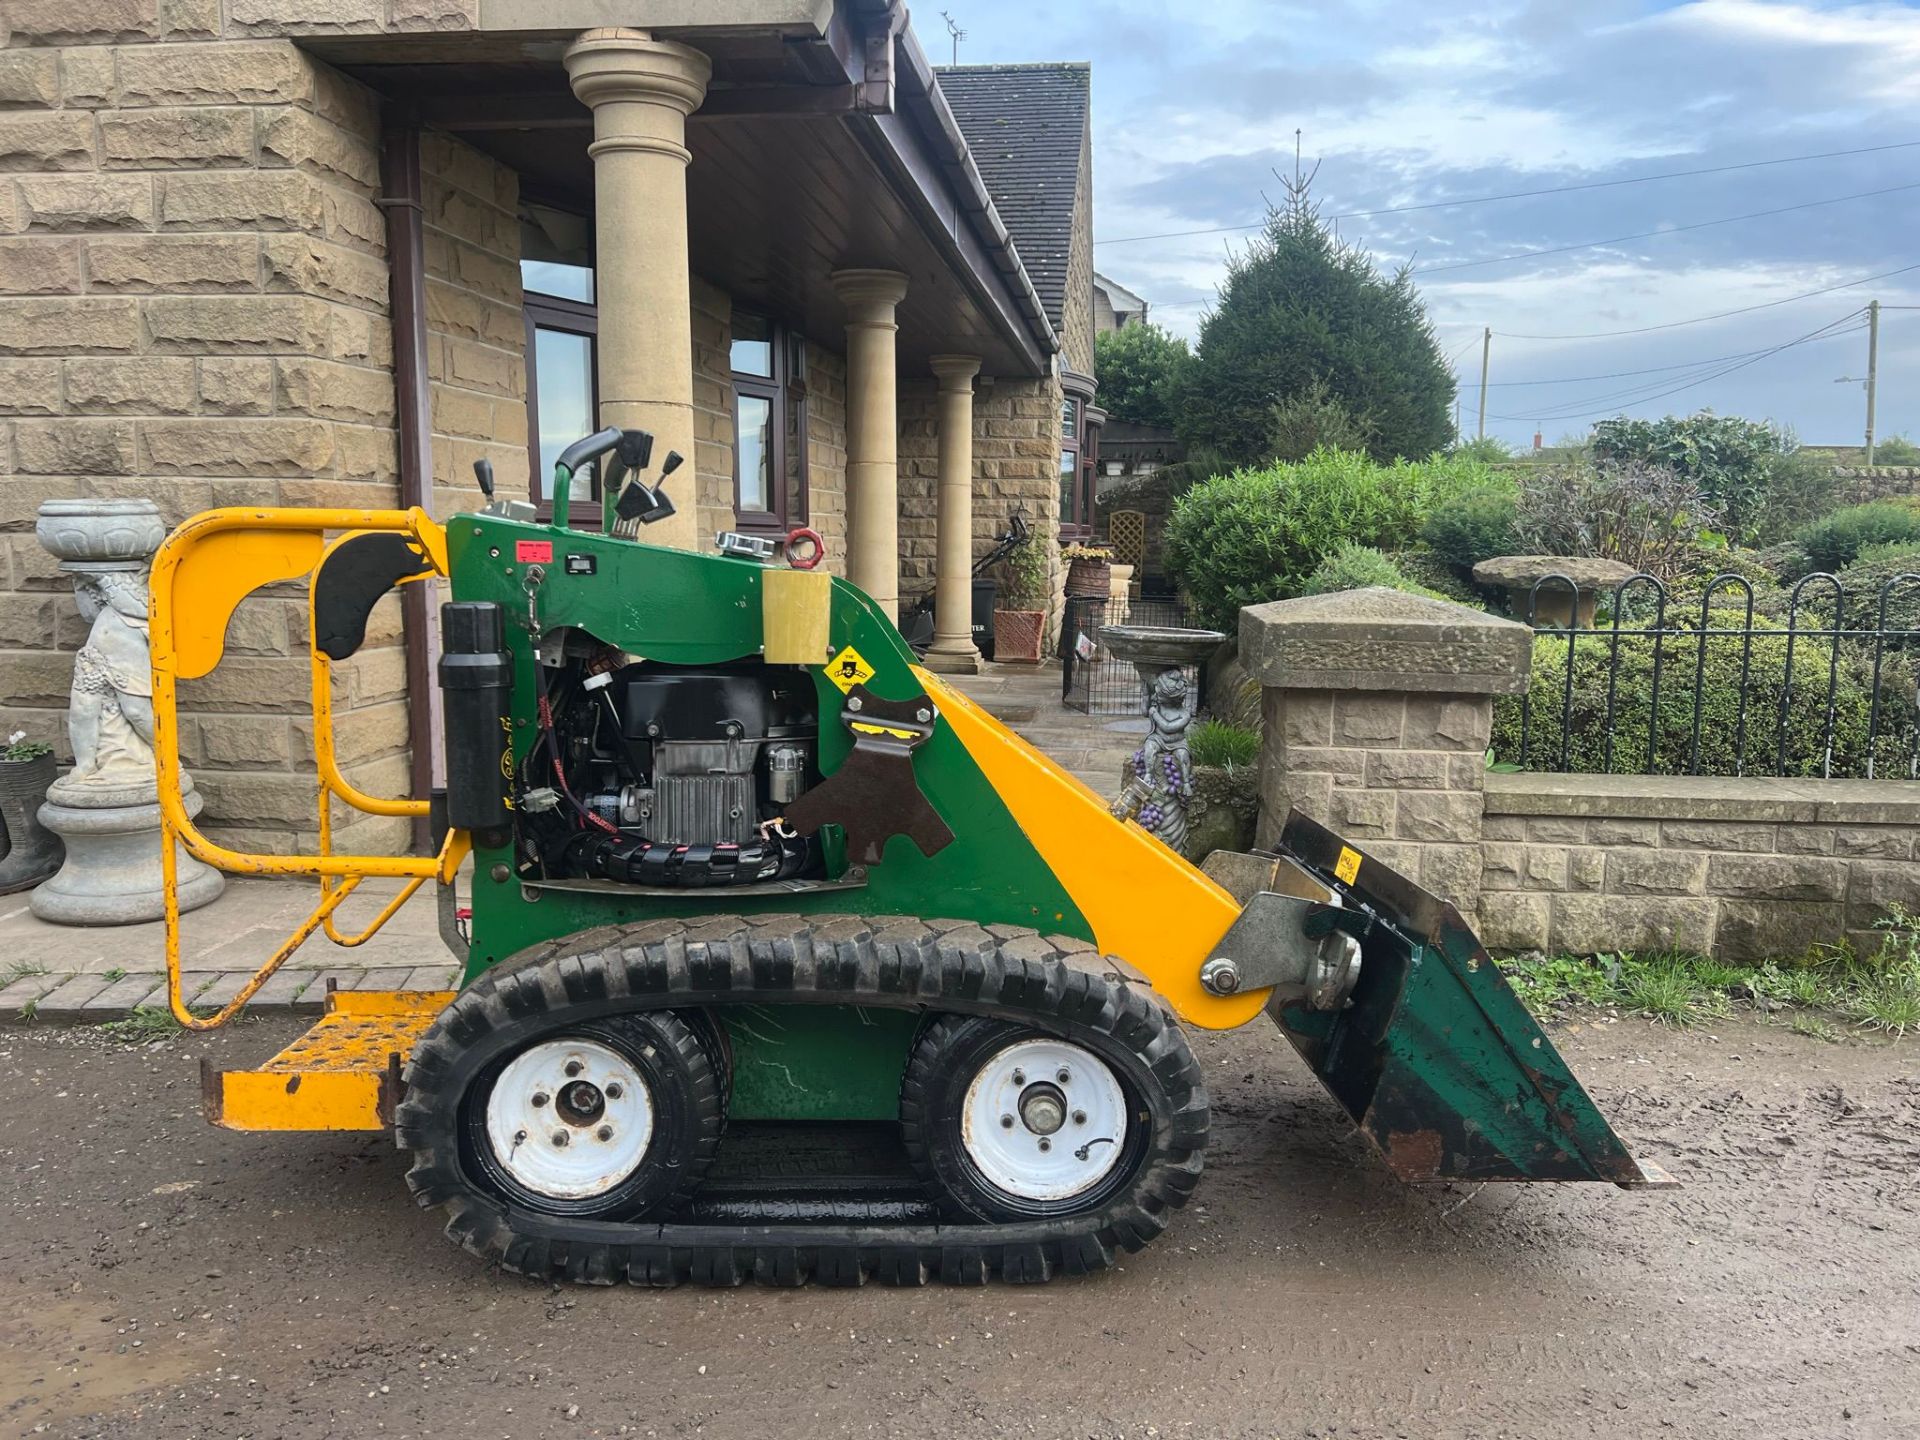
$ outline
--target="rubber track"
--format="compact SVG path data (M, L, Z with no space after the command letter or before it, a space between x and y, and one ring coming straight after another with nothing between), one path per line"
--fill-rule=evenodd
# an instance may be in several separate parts
M1210 1112L1201 1072L1177 1023L1150 990L1131 983L1084 942L1016 927L876 917L754 916L605 927L535 948L488 972L456 997L414 1048L406 1073L407 1095L396 1111L396 1143L414 1156L407 1182L420 1205L445 1209L447 1236L476 1256L532 1278L602 1284L861 1284L1034 1282L1101 1269L1154 1238L1191 1193L1201 1172ZM520 1211L472 1187L462 1174L457 1151L458 1096L494 1051L488 1038L508 1030L514 1043L545 1029L613 1012L729 1003L852 1004L999 1016L1084 1042L1130 1069L1154 1113L1155 1135L1134 1184L1086 1216L998 1224L936 1223L898 1226L729 1225L561 1220Z

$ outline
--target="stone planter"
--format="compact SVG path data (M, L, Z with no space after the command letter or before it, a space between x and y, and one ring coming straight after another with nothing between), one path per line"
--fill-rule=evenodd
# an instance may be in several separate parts
M1258 815L1258 769L1252 766L1230 767L1194 766L1192 773L1192 797L1189 808L1189 828L1185 854L1197 864L1217 849L1242 853L1253 849Z
M0 825L4 825L4 835L0 837L0 896L33 887L58 870L65 855L61 841L41 824L37 815L58 772L54 758L50 753L23 760L0 759Z
M1015 663L1036 665L1040 662L1046 616L1044 611L996 610L994 614L994 663Z
M1065 596L1091 598L1106 601L1111 595L1111 566L1109 561L1096 559L1076 558L1070 561L1065 583Z

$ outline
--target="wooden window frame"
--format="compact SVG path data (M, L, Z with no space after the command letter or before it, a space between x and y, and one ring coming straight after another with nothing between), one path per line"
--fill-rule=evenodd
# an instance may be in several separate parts
M542 329L586 336L590 343L591 411L597 420L600 402L598 368L597 305L526 291L523 297L529 462L529 493L542 519L552 519L552 503L547 491L552 479L542 471L538 403L539 388L536 331ZM572 498L593 501L589 512L575 511L577 517L592 514L592 528L599 528L599 477L597 465L592 467L585 492L576 490Z
M1055 430L1059 436L1062 459L1070 453L1073 457L1074 476L1072 492L1074 515L1062 513L1058 521L1057 538L1061 545L1090 542L1094 536L1093 511L1094 467L1097 462L1097 437L1090 432L1087 416L1092 406L1091 381L1083 391L1070 376L1062 391L1062 411L1069 401L1074 405L1074 435L1068 439L1060 419L1056 417Z

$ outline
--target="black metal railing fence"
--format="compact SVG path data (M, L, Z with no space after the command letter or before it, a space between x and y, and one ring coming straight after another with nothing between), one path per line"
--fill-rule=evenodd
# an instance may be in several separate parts
M1606 590L1584 592L1564 574L1542 577L1529 590L1524 618L1537 629L1529 690L1497 706L1491 758L1500 765L1561 772L1771 776L1806 778L1920 778L1920 574L1896 573L1872 591L1850 591L1836 575L1818 572L1761 601L1748 577L1729 572L1711 578L1697 597L1678 598L1653 574L1639 573ZM1551 625L1536 622L1545 609L1559 617Z

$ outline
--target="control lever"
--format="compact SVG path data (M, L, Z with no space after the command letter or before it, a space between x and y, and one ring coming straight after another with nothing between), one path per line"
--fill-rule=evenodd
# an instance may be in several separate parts
M493 465L490 459L482 458L474 461L473 468L476 480L484 496L491 501L495 492L495 478Z
M659 481L652 487L635 477L621 493L615 507L618 518L632 525L649 525L677 513L674 503L664 492L664 482L685 460L677 451L669 451L662 464ZM649 435L646 439L649 452L652 439Z

